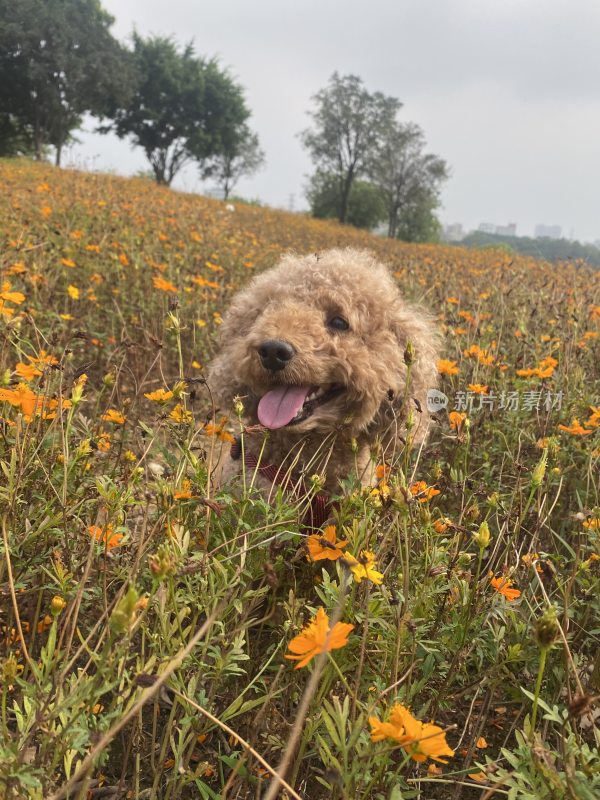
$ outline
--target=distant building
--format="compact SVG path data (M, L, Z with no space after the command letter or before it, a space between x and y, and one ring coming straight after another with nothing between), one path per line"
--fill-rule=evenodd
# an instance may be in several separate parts
M444 236L443 238L447 241L455 242L460 241L464 238L464 234L463 225L460 223L455 223L444 226Z
M516 223L510 223L506 225L497 225L492 223L484 222L479 225L478 230L479 232L504 236L516 236L516 231L517 227Z
M225 193L222 187L213 187L205 190L204 195L210 198L214 199L223 200L225 197Z
M496 226L495 232L497 235L513 237L517 236L516 231L517 227L516 223L510 223L503 226Z
M561 226L557 225L551 225L539 224L535 226L534 234L535 238L543 238L560 239L562 234Z

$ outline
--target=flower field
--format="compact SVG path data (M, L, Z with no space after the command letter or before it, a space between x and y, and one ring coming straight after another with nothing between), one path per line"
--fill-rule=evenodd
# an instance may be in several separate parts
M600 273L578 263L549 264L501 250L406 244L292 214L172 192L145 180L63 171L19 160L0 162L0 468L0 693L0 798L301 798L309 800L472 798L598 798L600 785ZM405 295L433 311L445 335L439 366L442 401L432 436L423 451L401 453L397 464L374 464L374 485L364 490L351 479L341 488L334 523L310 537L302 531L298 507L281 494L270 505L249 490L242 498L213 490L207 477L217 454L241 428L233 408L215 411L204 378L230 294L291 247L301 253L347 245L369 248L390 265Z

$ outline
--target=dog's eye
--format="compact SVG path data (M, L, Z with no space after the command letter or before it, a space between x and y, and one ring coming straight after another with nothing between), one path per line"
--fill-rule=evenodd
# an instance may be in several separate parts
M343 317L335 316L329 319L327 324L330 329L341 331L345 331L349 330L349 324Z

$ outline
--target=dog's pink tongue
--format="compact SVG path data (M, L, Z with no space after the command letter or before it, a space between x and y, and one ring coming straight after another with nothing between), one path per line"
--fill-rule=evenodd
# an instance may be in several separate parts
M302 406L310 390L308 386L280 386L264 394L258 405L258 419L263 426L270 429L277 429L286 425L293 419Z

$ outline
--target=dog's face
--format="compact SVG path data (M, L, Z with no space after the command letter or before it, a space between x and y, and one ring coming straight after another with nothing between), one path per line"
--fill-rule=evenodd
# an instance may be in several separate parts
M277 267L262 274L234 298L222 326L220 335L221 351L212 366L209 382L220 400L226 402L238 393L242 397L247 417L273 431L302 434L309 432L327 433L342 426L348 428L353 435L374 423L383 405L403 397L407 374L404 351L411 334L411 325L415 312L403 302L397 287L387 270L365 253L349 250L332 250L317 256L287 256Z

